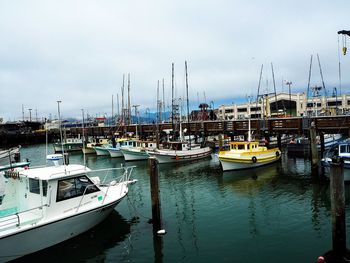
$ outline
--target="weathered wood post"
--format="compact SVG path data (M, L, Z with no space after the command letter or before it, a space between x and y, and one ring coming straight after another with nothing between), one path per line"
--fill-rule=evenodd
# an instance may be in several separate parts
M342 161L337 159L331 163L330 172L330 188L331 202L332 224L332 236L333 252L341 257L345 256L346 252L346 235L345 212L345 204L344 181L344 165Z
M158 163L155 157L151 157L149 158L150 180L151 202L152 208L152 215L153 233L156 234L161 228L161 208L159 194L159 186L158 167Z
M280 151L282 149L281 136L280 132L277 136L277 145Z
M222 134L219 134L219 152L222 150L223 146L223 138Z
M317 175L318 167L318 153L316 141L316 129L315 124L316 123L312 122L310 128L310 145L311 155L312 173L316 173Z
M149 157L150 179L151 201L152 209L152 213L153 235L153 243L155 258L155 262L162 262L163 257L162 250L163 245L162 236L157 234L165 234L164 230L161 230L161 209L159 193L159 184L158 167L158 163L155 157Z
M325 147L324 132L320 132L320 138L321 152L321 157L325 156L324 155L325 149Z

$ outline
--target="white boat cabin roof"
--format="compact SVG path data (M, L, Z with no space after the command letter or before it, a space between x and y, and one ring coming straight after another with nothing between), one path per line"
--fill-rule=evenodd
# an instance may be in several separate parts
M72 165L65 165L42 167L37 168L33 169L28 169L18 170L19 176L20 177L26 177L35 179L46 180L50 180L69 177L91 171L90 169L82 165L74 164L70 164Z

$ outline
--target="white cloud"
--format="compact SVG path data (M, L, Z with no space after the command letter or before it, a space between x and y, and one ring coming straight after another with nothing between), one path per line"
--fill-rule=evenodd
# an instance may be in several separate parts
M62 100L62 111L65 116L80 116L80 109L85 108L90 114L111 112L111 96L120 93L123 73L131 73L131 87L132 103L141 105L140 112L148 108L155 108L157 80L165 78L166 100L171 96L171 62L175 63L177 95L184 96L184 61L188 60L190 93L191 100L197 103L197 93L202 100L204 91L208 102L213 100L217 106L222 101L233 101L248 94L256 96L260 65L264 64L264 79L272 84L270 62L274 64L277 90L281 89L282 78L293 82L292 90L306 91L310 55L314 54L312 85L320 82L316 53L320 56L326 86L330 89L339 85L337 30L348 29L347 19L350 3L344 0L333 3L322 1L236 1L155 1L20 1L14 0L0 2L0 116L12 120L21 118L21 104L25 106L27 116L29 108L38 109L39 116L56 115L56 100ZM345 74L350 69L350 57L341 56L343 91L349 92L349 77Z

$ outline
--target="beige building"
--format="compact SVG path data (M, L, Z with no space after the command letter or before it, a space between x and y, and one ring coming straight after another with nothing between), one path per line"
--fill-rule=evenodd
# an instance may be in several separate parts
M314 116L345 114L350 113L350 95L333 96L329 97L321 96L306 98L306 93L298 93L294 94L284 93L280 93L276 95L267 95L259 97L258 104L257 101L243 104L221 105L217 111L217 115L218 119L225 120L243 119L248 117L253 118L273 117Z

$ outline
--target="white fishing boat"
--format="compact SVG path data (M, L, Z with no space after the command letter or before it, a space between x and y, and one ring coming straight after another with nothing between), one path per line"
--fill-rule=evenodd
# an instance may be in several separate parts
M92 171L84 165L74 164L59 164L63 155L49 155L46 159L54 161L55 165L42 167L28 168L19 168L0 173L2 182L0 190L0 262L9 261L54 245L78 235L100 223L127 194L129 184L135 182L130 180L132 167L104 169ZM117 172L122 174L117 178Z
M151 151L157 148L157 144L156 142L148 141L136 141L136 146L134 147L121 146L120 150L122 153L124 157L125 161L126 161L147 160L149 157L149 153L148 155L147 150L151 150Z
M330 166L332 162L332 158L341 158L344 163L344 181L349 182L350 180L350 140L348 139L338 144L338 145L335 150L336 151L329 152L327 157L323 158L321 161L322 166L325 168L325 174L328 178L330 175Z
M163 144L163 149L147 150L147 153L151 156L155 157L159 163L174 163L183 162L202 159L211 156L212 151L210 147L206 147L202 148L199 144L190 144L186 142L168 142Z
M64 152L70 152L81 151L83 147L83 142L82 138L78 137L79 138L67 138L63 140L63 144L59 141L53 144L55 154L56 153L62 153L62 147Z
M0 150L0 165L7 165L7 164L15 162L17 157L19 156L20 152L20 146L11 148L7 149L4 149Z
M93 147L95 151L97 156L108 156L110 155L108 149L108 148L112 148L112 147L109 143L108 145L94 146Z
M136 140L131 139L119 138L121 139L117 139L116 142L115 146L113 148L113 144L112 146L108 146L107 149L109 153L110 157L114 158L123 157L123 153L121 151L121 147L134 147L136 144Z
M105 138L92 138L88 140L91 141L87 143L85 147L82 148L83 153L86 154L92 154L96 153L94 146L98 146L107 145L109 144L109 139Z

